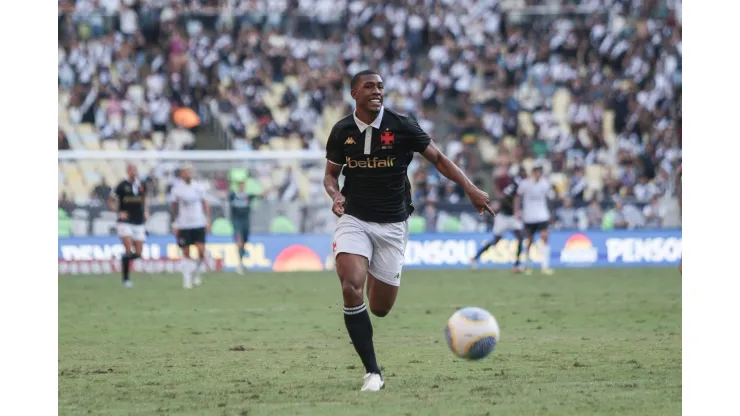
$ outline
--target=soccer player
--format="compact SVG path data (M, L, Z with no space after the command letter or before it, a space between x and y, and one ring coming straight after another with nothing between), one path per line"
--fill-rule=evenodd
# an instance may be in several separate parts
M244 245L249 240L250 228L250 222L251 204L256 196L247 194L245 190L245 182L239 182L237 192L231 192L229 196L229 203L231 214L231 220L234 231L234 238L237 245L240 259L237 271L238 274L243 274L243 268L242 263L245 252Z
M554 272L549 268L550 254L550 249L548 241L548 231L550 216L548 205L548 195L552 189L557 196L557 191L554 186L543 174L543 164L539 160L534 164L532 177L520 181L514 203L514 209L517 218L523 219L525 231L528 239L526 252L524 272L528 274L532 272L528 267L528 256L536 234L538 233L543 241L541 270L543 274L549 275Z
M494 182L499 198L500 207L497 213L493 226L493 240L486 242L471 260L471 267L475 269L477 266L477 262L481 255L491 246L495 247L502 238L508 232L513 232L517 240L517 255L514 266L514 271L519 272L520 259L524 235L522 231L523 227L522 222L514 216L514 201L520 181L526 177L525 171L516 165L512 165L508 173L495 178Z
M108 209L118 212L117 232L124 246L125 251L121 259L122 263L122 281L125 288L132 288L132 283L129 276L130 262L141 256L143 244L146 239L146 232L145 223L148 217L148 211L146 203L146 188L144 183L139 180L136 167L132 164L126 166L127 178L119 183L108 198Z
M677 196L679 208L679 214L682 218L682 163L678 169L676 174L675 181L675 191ZM679 264L679 270L682 275L682 258Z
M198 183L193 180L193 168L189 165L185 165L180 172L182 181L176 183L171 192L171 214L175 221L173 225L173 231L183 254L182 268L184 289L189 289L201 285L200 268L205 259L205 244L206 234L210 227L210 208L205 196L205 189ZM192 259L190 255L190 248L194 244L199 254L197 260Z
M364 382L361 391L379 391L385 384L377 362L373 342L373 329L364 299L364 287L366 282L370 312L379 317L388 315L397 297L408 236L407 219L413 211L407 169L415 152L420 153L444 175L462 187L480 214L485 210L492 215L488 194L477 188L454 163L442 154L432 140L420 127L416 121L383 107L384 85L382 78L375 72L368 70L357 73L351 80L351 95L355 102L356 110L333 126L326 147L327 164L324 181L325 189L333 201L332 211L339 217L333 237L333 250L343 296L345 325L355 349L365 368ZM346 177L340 192L338 181L340 173Z

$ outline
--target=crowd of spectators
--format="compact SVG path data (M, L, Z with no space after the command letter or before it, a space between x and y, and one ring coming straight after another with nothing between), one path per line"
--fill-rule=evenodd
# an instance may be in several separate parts
M315 127L329 107L351 112L347 83L353 73L369 67L381 72L386 83L386 106L411 114L439 142L450 157L470 172L489 177L493 166L507 166L536 158L549 160L548 172L566 177L555 213L558 226L601 226L606 216L616 228L658 225L665 210L659 201L673 194L671 178L681 158L681 0L565 0L561 1L441 0L59 0L59 87L69 93L70 120L95 124L101 139L126 137L134 150L156 133L183 126L172 117L173 109L187 108L196 114L201 124L222 122L231 147L258 149L276 136L298 138L305 149L320 149L325 138L315 137ZM465 196L421 161L412 167L416 199L430 213L439 202L456 203ZM265 102L270 86L292 79L275 104ZM533 5L561 5L544 13L528 13ZM482 157L484 145L496 149L493 158ZM601 167L597 182L588 174L592 166ZM60 129L59 148L69 144ZM154 147L173 148L166 140ZM568 98L561 109L563 90Z

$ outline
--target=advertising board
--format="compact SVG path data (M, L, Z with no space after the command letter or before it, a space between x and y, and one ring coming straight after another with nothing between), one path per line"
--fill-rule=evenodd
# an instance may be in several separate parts
M681 230L656 229L652 230L602 232L598 231L553 231L550 235L550 264L552 268L674 266L680 261L682 249ZM245 245L244 268L257 271L315 271L330 270L334 267L331 234L277 235L256 234ZM405 269L468 268L469 260L491 235L481 233L425 233L410 235L406 251ZM118 260L123 252L123 246L116 237L74 237L58 239L59 273L64 274L90 273L95 274L116 273L120 267ZM145 243L142 257L134 268L141 271L153 273L176 271L180 252L172 236L153 236ZM209 270L234 271L239 261L238 250L230 237L208 236ZM512 266L516 256L516 241L509 237L484 252L479 262L480 268L507 268ZM541 263L541 241L536 241L530 253L530 262Z

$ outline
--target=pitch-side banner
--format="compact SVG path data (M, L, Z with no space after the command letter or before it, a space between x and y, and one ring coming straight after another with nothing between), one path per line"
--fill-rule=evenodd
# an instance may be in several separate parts
M674 266L678 264L682 251L681 230L603 231L574 232L556 231L550 233L550 263L553 268ZM246 268L257 271L317 271L334 269L331 235L253 235L250 242L245 245L246 254L242 262ZM479 233L427 233L411 235L406 249L405 269L467 268L470 264L469 260L490 236ZM101 274L117 272L123 246L116 237L75 237L58 239L59 274ZM137 264L141 272L163 273L176 271L180 253L173 237L153 236L145 243L143 257ZM230 237L209 236L207 245L210 270L233 271L239 262L238 250ZM516 242L508 237L485 252L479 261L479 267L507 268L512 266L516 255ZM541 241L536 241L530 252L530 261L539 264L542 259Z

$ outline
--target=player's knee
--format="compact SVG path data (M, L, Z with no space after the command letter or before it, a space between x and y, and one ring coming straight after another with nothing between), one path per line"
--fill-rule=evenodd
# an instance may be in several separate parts
M350 304L355 305L361 303L363 297L362 288L362 284L358 284L350 279L346 279L342 281L342 292L344 300Z
M336 267L337 273L341 282L344 300L347 305L355 305L360 304L363 300L363 288L365 283L367 272L367 263L364 258L354 255L340 253L337 257Z
M387 316L390 312L390 308L381 306L371 305L370 310L372 314L378 317L383 317Z

